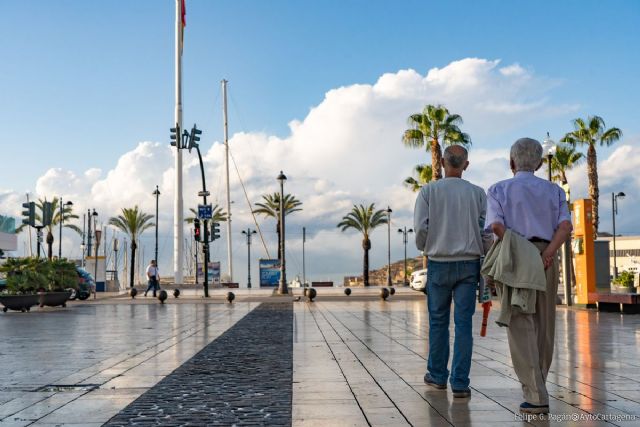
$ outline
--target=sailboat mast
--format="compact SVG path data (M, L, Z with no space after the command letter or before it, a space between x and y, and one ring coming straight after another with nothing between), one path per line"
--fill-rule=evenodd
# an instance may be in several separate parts
M232 247L232 226L231 222L232 218L231 211L230 188L229 177L229 155L228 132L227 103L227 80L222 79L223 106L224 137L225 153L226 186L227 221L227 238L228 260L228 269L229 281L233 283Z

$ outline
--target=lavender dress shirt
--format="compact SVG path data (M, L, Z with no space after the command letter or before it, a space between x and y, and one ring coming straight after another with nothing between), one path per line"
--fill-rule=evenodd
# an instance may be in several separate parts
M544 179L537 177L532 172L517 172L513 178L498 182L489 188L487 195L488 209L487 207L486 229L490 230L492 224L499 223L528 239L538 238L550 241L561 222L566 221L571 222L571 216L569 212L564 191L557 185Z

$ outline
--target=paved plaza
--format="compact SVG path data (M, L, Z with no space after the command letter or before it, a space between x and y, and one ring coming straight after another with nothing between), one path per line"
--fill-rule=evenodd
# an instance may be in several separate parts
M474 351L471 374L472 397L468 399L454 399L450 391L436 391L423 384L428 343L426 303L423 295L403 288L385 302L375 296L376 290L355 290L351 297L340 296L338 289L321 291L313 304L295 297L270 297L267 293L238 291L235 303L226 304L221 291L206 301L194 295L160 305L151 298L108 298L71 304L65 309L43 309L25 313L9 312L0 315L2 378L0 384L0 426L249 425L339 426L502 426L519 425L640 426L640 385L639 316L558 308L556 354L549 378L551 420L522 419L516 412L523 398L511 366L505 330L491 322L486 338L479 337L480 309L474 319ZM497 308L490 314L495 320Z

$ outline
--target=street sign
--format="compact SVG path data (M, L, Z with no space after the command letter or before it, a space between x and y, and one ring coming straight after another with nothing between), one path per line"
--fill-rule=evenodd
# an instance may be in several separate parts
M202 219L211 219L212 217L212 205L208 204L209 205L203 205L199 204L198 207L198 217Z

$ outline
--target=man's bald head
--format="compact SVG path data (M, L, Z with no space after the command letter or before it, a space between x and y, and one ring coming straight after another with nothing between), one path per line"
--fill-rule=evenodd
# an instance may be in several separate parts
M466 166L468 158L468 152L463 146L457 145L453 145L446 148L444 152L444 164L449 167L453 169L464 169Z

